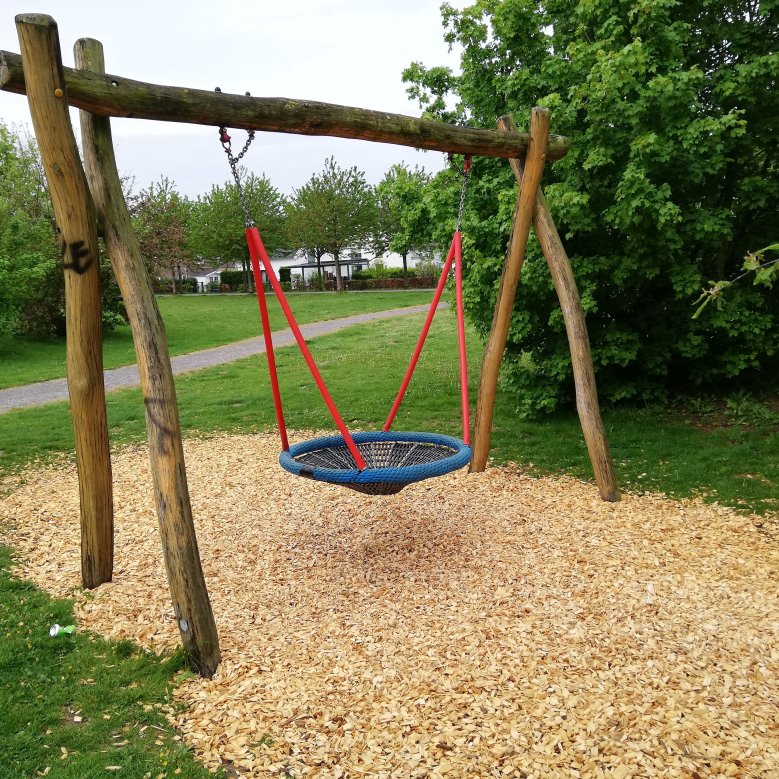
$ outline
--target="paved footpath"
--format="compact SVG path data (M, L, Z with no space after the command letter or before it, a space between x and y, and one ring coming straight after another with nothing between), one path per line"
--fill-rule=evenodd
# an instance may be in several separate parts
M264 340L260 336L213 348L178 356L171 358L173 373L178 374L200 370L265 352ZM0 414L20 409L68 399L67 381L63 378L0 390ZM331 333L358 324L367 323L405 315L423 313L429 309L427 304L362 314L299 326L306 340ZM136 364L104 371L106 392L140 385L139 373ZM290 329L272 333L274 349L294 344L294 337Z

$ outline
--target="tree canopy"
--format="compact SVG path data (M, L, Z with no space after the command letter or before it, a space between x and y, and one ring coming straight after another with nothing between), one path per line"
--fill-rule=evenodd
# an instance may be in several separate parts
M26 134L0 123L0 335L25 335L37 338L49 338L63 335L65 331L64 279L56 235L56 225L42 165L35 141ZM101 281L103 292L103 326L108 330L123 320L123 310L116 285L112 281L107 261L101 257Z
M188 226L188 241L192 254L201 256L210 262L233 262L240 263L244 270L246 289L251 289L251 277L249 273L249 256L245 233L245 224L237 187L233 182L213 186L210 192L193 203ZM270 252L285 245L284 218L286 200L265 175L259 176L239 167L241 186L249 214L261 233L266 249Z
M530 0L478 0L462 10L442 6L447 42L462 46L461 74L415 63L404 73L409 89L431 116L493 128L497 117L511 112L521 126L536 103L552 108L553 131L572 137L571 152L546 170L545 190L573 265L587 317L601 396L615 401L626 398L652 400L673 391L756 377L776 369L779 341L777 294L740 286L725 305L693 321L692 303L709 279L729 278L740 266L746 253L775 242L779 201L779 151L774 139L779 110L779 53L779 6L776 1L672 2L665 0L556 0L540 5ZM531 242L510 333L508 381L525 409L553 408L572 399L573 387L563 323L539 247ZM480 221L501 229L479 230L472 236L479 261L471 264L467 288L470 312L481 331L488 331L511 214L513 181L505 163L479 160L474 173L501 183L487 202L484 188L471 194L470 206L481 211Z
M374 248L378 254L388 250L401 255L405 275L407 271L407 257L410 251L429 251L432 241L432 233L430 225L430 214L426 199L426 189L432 177L422 168L416 167L412 170L400 163L392 166L376 188L377 212L377 228L374 237Z
M355 167L343 169L331 157L326 160L322 172L314 175L300 188L295 191L287 209L288 237L296 248L303 248L313 251L320 259L323 253L331 254L335 261L337 290L342 290L340 260L344 251L367 242L375 230L376 212L375 198L372 188L367 184L364 173Z

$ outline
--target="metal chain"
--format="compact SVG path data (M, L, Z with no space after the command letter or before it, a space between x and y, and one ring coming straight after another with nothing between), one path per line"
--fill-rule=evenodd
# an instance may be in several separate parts
M461 231L464 208L466 196L466 191L471 164L471 155L466 155L464 159L464 164L462 169L456 168L462 177L462 181L460 198L456 229L456 233Z
M237 155L232 155L231 138L225 126L220 126L219 131L220 141L227 156L235 182L238 195L239 202L243 212L246 228L252 227L254 223L250 215L241 183L240 179L240 175L237 168L238 164L247 152L255 137L255 130L249 130L247 140L242 149ZM221 88L217 87L215 92L221 92ZM250 96L249 91L244 94Z
M248 138L241 151L237 156L232 154L231 139L225 127L219 127L220 140L228 159L235 182L238 195L239 202L243 212L246 228L252 227L254 223L249 213L240 179L240 174L237 168L239 162L247 152L249 147L254 139L255 133L253 130L249 131Z

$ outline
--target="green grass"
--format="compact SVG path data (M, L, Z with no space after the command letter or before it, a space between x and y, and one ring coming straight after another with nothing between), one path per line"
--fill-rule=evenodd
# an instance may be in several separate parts
M256 296L238 295L159 296L158 303L165 323L171 355L179 355L260 335L259 315ZM374 311L429 303L431 294L423 290L397 290L399 291L310 294L297 294L290 296L291 305L300 324L337 318ZM65 341L45 342L0 336L0 389L65 376ZM135 355L130 327L125 326L104 335L104 367L108 369L135 363ZM287 328L287 323L274 295L268 297L272 330Z
M680 409L654 408L606 411L604 418L621 488L637 491L655 490L679 497L698 495L741 509L762 512L779 509L779 421L753 403L751 410L745 400L731 415L721 414L713 425ZM373 429L381 425L391 405L421 323L421 317L413 316L354 328L310 342L331 391L349 426ZM275 426L264 357L257 357L176 378L184 434L273 430ZM538 473L567 473L590 480L592 474L577 415L565 414L533 420L518 419L512 402L500 392L496 402L492 455L497 462L516 461ZM394 429L428 430L460 435L458 373L452 312L442 310L438 316ZM54 404L0 416L0 473L11 473L31 461L72 451L72 434L66 404ZM286 348L276 353L287 422L291 429L332 429L332 423L296 348ZM144 409L138 389L110 393L108 411L113 444L145 441ZM471 396L475 401L481 353L476 338L470 338Z
M0 736L1 774L4 779L24 779L45 775L52 779L88 779L111 776L128 779L174 775L191 779L212 777L173 736L160 708L170 704L170 689L173 677L184 666L181 653L165 659L143 652L129 642L112 643L79 631L72 635L49 636L51 624L69 625L74 621L71 602L53 599L30 584L9 575L10 552L0 546Z

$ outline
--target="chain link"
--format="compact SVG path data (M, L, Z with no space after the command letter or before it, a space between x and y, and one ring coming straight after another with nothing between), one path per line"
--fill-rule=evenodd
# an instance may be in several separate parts
M243 212L246 228L252 227L254 223L250 215L241 183L240 176L237 165L247 152L255 137L255 130L248 131L248 138L241 151L236 155L232 154L231 138L227 131L225 126L219 128L220 140L224 150L227 155L236 186L239 202Z
M466 196L466 191L471 164L471 159L470 155L467 155L464 160L464 164L463 168L458 170L462 177L462 182L456 229L457 233L461 231L464 208Z

